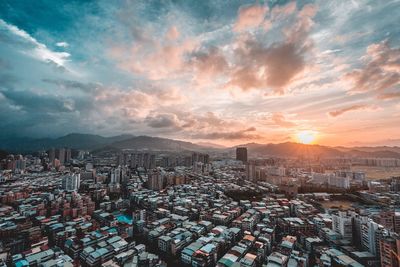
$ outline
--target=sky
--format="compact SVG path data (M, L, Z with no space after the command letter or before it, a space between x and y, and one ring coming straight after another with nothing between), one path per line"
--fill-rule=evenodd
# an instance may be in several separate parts
M121 134L148 135L191 141L230 145L253 142L266 143L297 142L305 134L311 135L314 143L333 146L384 145L400 145L400 39L399 0L371 1L358 0L316 1L236 1L232 0L194 1L107 1L2 0L0 6L0 136L58 137L71 133L88 133L109 136Z

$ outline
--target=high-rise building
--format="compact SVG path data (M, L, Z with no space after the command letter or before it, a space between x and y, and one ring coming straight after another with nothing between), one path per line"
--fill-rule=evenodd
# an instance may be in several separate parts
M60 165L60 161L56 158L52 161L52 166L56 168L57 170L59 168L61 164Z
M332 230L338 233L342 236L343 239L351 240L352 238L352 217L347 214L347 213L343 211L339 211L338 214L333 214L332 217Z
M374 255L377 256L379 249L377 246L379 246L379 238L377 241L378 235L377 233L379 229L383 228L383 227L370 219L371 218L365 217L363 217L359 219L363 221L360 224L361 245L363 249L367 250Z
M156 158L154 154L152 154L151 156L150 154L149 163L149 169L152 169L156 167Z
M149 169L149 155L148 153L144 153L143 158L143 167L147 169Z
M69 148L68 147L65 151L65 162L69 163L70 161L71 163L71 149Z
M137 165L136 158L137 160L137 155L135 154L131 154L130 161L130 166L131 168L135 168Z
M143 167L143 155L144 154L140 153L136 155L136 162L138 167Z
M376 221L387 229L391 231L393 231L400 234L400 212L397 212L393 210L389 210L387 211L383 211L378 214L380 215L376 217Z
M113 184L117 184L121 183L121 168L120 166L116 168L112 170L111 169L110 176L110 183Z
M164 181L166 181L164 173L159 169L153 169L150 173L149 171L147 185L148 183L148 188L152 190L162 190L164 187L165 189L166 182Z
M167 156L163 156L161 160L161 166L164 167L169 167L171 165L170 160L171 159Z
M124 164L124 155L121 153L117 155L116 165L119 166L123 166Z
M191 162L193 167L197 162L200 162L204 164L209 164L209 156L208 154L204 154L195 152L196 153L192 153Z
M243 162L244 163L246 163L248 159L247 154L247 148L245 147L237 147L236 150L236 160L239 160Z
M26 160L24 159L22 155L19 155L15 161L15 170L24 171L26 167Z
M52 148L48 151L49 161L51 164L54 162L55 156L55 150L56 149Z
M129 172L126 167L122 167L121 169L120 176L120 180L121 184L126 185L128 183L129 179Z
M80 186L80 175L79 173L75 173L73 174L69 174L63 177L62 184L63 189L69 191L78 191Z
M65 161L65 149L63 148L61 148L57 150L57 156L56 156L60 162L61 165L64 165Z
M381 267L395 267L400 266L400 264L398 261L397 254L399 251L400 244L400 240L397 240L393 237L386 237L380 240L380 251Z
M246 164L246 179L250 181L256 181L256 163L253 161L248 161Z

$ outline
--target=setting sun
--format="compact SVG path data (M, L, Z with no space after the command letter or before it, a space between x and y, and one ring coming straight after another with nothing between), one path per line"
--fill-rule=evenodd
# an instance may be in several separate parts
M296 134L297 141L303 144L309 144L314 143L317 137L317 132L315 131L307 130L303 130L305 131L301 131Z

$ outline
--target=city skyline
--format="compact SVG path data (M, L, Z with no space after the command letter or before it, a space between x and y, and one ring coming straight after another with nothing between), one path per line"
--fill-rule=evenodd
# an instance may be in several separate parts
M1 1L0 6L0 112L1 138L10 136L57 137L74 132L97 134L105 136L125 134L157 136L195 142L207 142L230 146L254 142L267 143L299 142L332 146L385 145L400 145L400 29L396 12L400 7L400 1L390 1L120 1L116 2L104 1Z

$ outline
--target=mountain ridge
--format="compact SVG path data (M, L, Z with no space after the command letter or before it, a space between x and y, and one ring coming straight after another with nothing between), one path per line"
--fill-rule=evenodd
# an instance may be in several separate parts
M237 147L247 147L251 158L259 156L268 157L321 157L335 157L392 158L400 158L400 147L394 147L385 146L375 147L333 147L316 144L309 145L291 142L261 144L255 142L227 147L218 147L211 143L194 143L180 140L142 135L138 136L127 134L106 137L99 135L75 133L71 133L57 138L12 138L5 140L0 140L0 149L4 150L10 153L28 153L53 148L68 147L74 149L78 149L94 151L111 150L119 151L125 149L180 152L184 151L217 152L234 154Z

